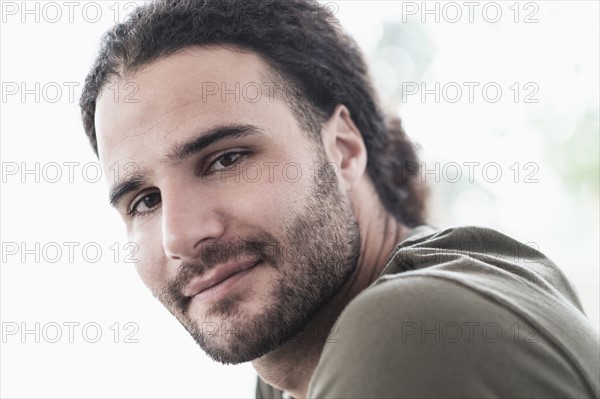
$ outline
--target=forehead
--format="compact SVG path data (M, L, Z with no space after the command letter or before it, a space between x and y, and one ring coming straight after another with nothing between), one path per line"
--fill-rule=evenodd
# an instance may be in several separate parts
M96 105L95 124L101 163L106 167L116 162L138 162L143 163L147 160L160 158L172 144L183 140L193 132L197 133L219 125L240 123L277 128L281 133L297 129L297 123L288 106L274 92L275 83L267 78L271 69L261 57L252 52L220 47L190 47L155 62L128 76L121 78L114 77L103 88Z

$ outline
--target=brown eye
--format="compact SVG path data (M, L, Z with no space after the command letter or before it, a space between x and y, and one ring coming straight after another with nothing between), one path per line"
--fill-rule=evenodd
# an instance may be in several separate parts
M220 171L228 168L237 163L242 157L244 153L236 152L230 152L224 154L216 159L210 166L207 173L211 173Z
M235 163L240 156L240 154L238 153L228 153L224 155L217 161L224 167L230 166Z
M139 199L134 205L130 213L134 215L134 216L147 214L153 211L160 202L161 200L161 196L159 192L153 192L142 195Z

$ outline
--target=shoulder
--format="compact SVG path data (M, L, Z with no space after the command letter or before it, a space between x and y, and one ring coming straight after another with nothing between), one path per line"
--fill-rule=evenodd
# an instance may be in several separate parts
M529 323L501 305L460 283L412 272L410 276L396 279L368 288L353 300L340 316L329 337L309 387L309 397L386 397L519 396L559 394L566 396L581 396L581 392L560 385L567 378L578 380L571 367ZM545 380L546 388L539 383L541 377Z

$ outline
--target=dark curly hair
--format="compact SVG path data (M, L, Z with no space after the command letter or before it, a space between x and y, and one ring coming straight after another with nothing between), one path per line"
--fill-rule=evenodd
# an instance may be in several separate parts
M427 189L420 177L418 158L414 147L401 126L399 117L383 115L362 54L354 40L343 32L330 11L315 1L307 0L158 0L139 7L123 22L117 24L103 36L99 55L86 79L80 103L84 127L95 152L98 156L94 116L98 95L111 76L122 76L191 45L213 45L230 46L252 51L261 55L277 75L298 89L301 107L293 107L297 119L305 126L314 127L316 121L323 122L339 103L349 108L353 120L363 136L368 154L367 171L386 210L401 222L411 227L425 222Z

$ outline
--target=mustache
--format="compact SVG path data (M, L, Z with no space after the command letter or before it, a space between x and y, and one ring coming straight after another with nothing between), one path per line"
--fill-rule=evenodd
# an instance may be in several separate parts
M204 274L220 264L241 260L250 257L254 257L275 267L279 264L282 254L282 245L271 235L265 232L251 236L227 242L220 242L201 244L197 260L182 262L177 269L177 274L167 285L166 290L157 298L168 307L184 313L192 299L182 294L183 289L196 277Z

